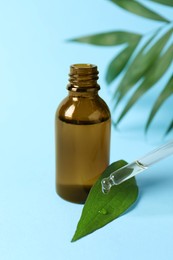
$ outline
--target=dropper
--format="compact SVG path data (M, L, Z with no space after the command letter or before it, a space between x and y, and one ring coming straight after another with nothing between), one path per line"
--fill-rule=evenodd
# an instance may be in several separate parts
M108 178L104 178L101 183L102 185L102 192L107 194L110 190L112 186L121 184L123 182L134 176L147 169L152 165L157 162L173 154L173 140L165 144L150 152L144 156L139 159L138 159L131 163L126 165L123 167L111 173L109 177Z

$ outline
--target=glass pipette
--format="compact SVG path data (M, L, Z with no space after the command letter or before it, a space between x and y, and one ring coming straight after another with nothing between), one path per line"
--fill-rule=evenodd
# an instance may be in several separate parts
M144 156L139 159L138 159L131 163L126 165L123 167L111 173L109 177L108 178L104 178L101 183L102 185L102 192L107 194L110 190L112 186L121 184L123 182L143 171L155 163L163 159L168 156L172 155L173 153L173 140L165 144L150 152Z

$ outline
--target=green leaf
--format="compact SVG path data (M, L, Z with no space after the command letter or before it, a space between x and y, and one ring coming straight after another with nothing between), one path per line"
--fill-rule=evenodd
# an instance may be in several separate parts
M150 0L150 1L162 4L164 5L173 6L173 0Z
M114 171L122 167L128 163L122 160L114 163L109 166L95 184L92 188L90 192L86 202L83 209L81 217L78 223L76 231L72 239L72 243L73 242L91 233L107 224L112 221L119 216L124 212L136 201L138 194L138 188L134 177L121 184L117 186L113 186L111 190L108 194L103 194L101 188L101 180L106 177L107 177Z
M145 130L147 131L149 126L151 123L154 117L158 111L159 109L162 105L173 93L173 76L169 81L166 86L161 93L157 99L152 109L147 122ZM171 53L173 57L173 45L172 47L172 53ZM169 132L169 127L168 130ZM164 64L163 65L164 67Z
M146 47L150 44L153 39L155 35L149 39L149 40L142 48L131 63L128 68L116 91L115 90L114 99L117 95L117 100L114 107L115 108L123 98L130 90L146 73L151 68L158 57L159 57L160 53L165 46L171 35L172 35L173 30L172 28L164 34L146 53Z
M141 96L145 94L148 90L152 88L157 81L162 77L167 70L171 63L173 59L173 45L171 45L164 54L157 59L151 68L147 73L143 81L135 92L129 100L125 107L118 118L116 124L118 124L130 109L138 100ZM151 121L154 115L154 113L152 117L152 114L151 117L148 123L146 124L150 124L150 120ZM170 89L170 85L168 88ZM166 92L167 94L169 93L167 92Z
M109 65L108 70L107 68L106 80L109 85L122 71L126 65L131 56L139 41L136 41L138 42L134 45L132 45L128 46L124 49L113 59Z
M169 134L169 132L173 130L173 120L172 120L165 133L165 135Z
M94 35L90 35L83 37L76 38L69 40L71 41L83 43L85 43L102 46L111 46L120 45L126 43L133 43L135 40L135 42L141 38L141 35L129 32L123 31L111 31L113 32L108 32L96 34Z
M154 20L166 22L168 22L168 20L155 12L150 10L150 9L146 7L140 3L136 1L132 0L109 0L124 9L130 12L140 16Z
M134 58L129 65L123 78L118 86L116 92L115 90L114 99L117 95L118 98L116 106L118 104L126 93L127 92L132 88L134 84L136 84L141 77L144 73L150 64L147 62L144 63L143 60L145 58L144 51L147 47L152 41L156 34L154 34L144 45Z

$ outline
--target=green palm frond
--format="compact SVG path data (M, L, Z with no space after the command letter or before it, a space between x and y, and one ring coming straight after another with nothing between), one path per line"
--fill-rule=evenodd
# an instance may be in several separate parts
M155 12L146 7L142 4L136 1L132 0L109 0L114 3L120 7L134 14L147 18L159 21L165 22L169 22L168 20Z
M150 0L150 1L158 3L169 6L173 6L173 1L171 0Z
M167 42L172 34L173 30L171 29L161 37L146 53L146 49L149 44L153 39L153 37L150 38L148 42L144 45L137 55L131 63L119 85L116 90L114 95L115 99L117 96L117 100L115 106L116 107L124 97L130 90L147 72L154 64L164 47Z
M151 109L146 125L145 130L147 131L156 114L169 97L172 97L173 91L173 77L169 80L170 76L167 72L171 65L173 60L173 22L154 11L147 6L145 6L145 0L143 3L136 0L109 0L110 2L127 11L136 15L162 23L162 26L159 25L149 36L126 31L114 31L101 33L72 39L71 41L90 44L100 46L114 46L123 45L124 47L119 54L114 57L108 66L106 74L106 83L111 84L123 72L123 76L120 82L113 92L113 104L114 102L113 111L118 108L117 107L130 92L131 90L135 89L135 90L123 108L114 124L115 125L119 124L136 102L148 91L165 75L165 81L168 82L162 90L159 96ZM149 0L147 3L161 4L171 8L173 7L173 0ZM168 123L168 127L165 133L166 135L173 130L173 120Z
M119 116L117 120L116 124L118 124L130 109L140 98L141 97L156 84L161 77L162 77L169 67L173 59L173 46L172 44L163 55L159 56L151 68L146 74L143 81L134 93L130 99L127 103L123 110ZM150 124L152 120L154 115L153 113L155 110L155 114L157 112L157 108L158 104L157 104L154 110L150 115L150 117L147 123L146 129L148 129L149 125ZM169 94L171 93L168 91L166 93L164 92L160 95ZM167 87L169 91L170 87L171 88L170 84L173 82L170 82ZM173 84L172 86L173 89Z
M165 135L169 134L173 129L173 120L172 120L167 129L165 133Z
M119 74L120 74L127 64L138 43L140 41L138 40L137 39L136 44L132 44L127 46L113 59L109 65L108 70L107 68L106 80L109 85Z
M135 41L139 40L141 37L141 35L139 34L123 31L110 31L112 32L99 33L99 34L84 36L86 37L81 37L72 39L69 41L84 43L101 46L113 46L120 45L126 43L131 44Z
M148 128L150 125L156 114L160 108L168 98L172 96L173 92L173 76L172 76L159 96L156 101L150 113L148 120L146 124L146 130L147 132ZM172 48L172 50L170 49L172 52L171 51L172 58L173 60L173 46L171 46ZM173 125L171 124L168 128L168 133L171 129L169 128Z

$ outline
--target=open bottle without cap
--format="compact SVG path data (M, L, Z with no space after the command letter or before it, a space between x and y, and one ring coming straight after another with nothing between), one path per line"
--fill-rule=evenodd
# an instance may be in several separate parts
M70 67L69 82L67 86L69 93L67 97L62 101L57 110L55 119L56 151L56 190L59 195L66 200L77 203L84 203L91 188L98 178L109 164L110 136L110 128L111 122L109 109L105 102L99 97L98 92L100 88L97 82L98 76L97 66L90 64L75 64Z

